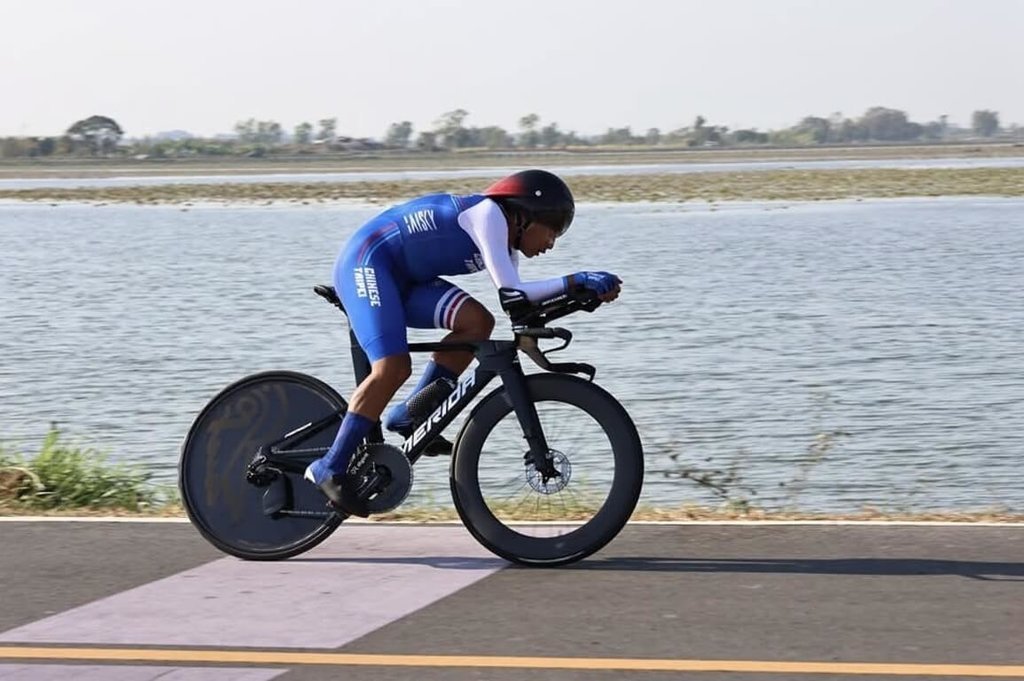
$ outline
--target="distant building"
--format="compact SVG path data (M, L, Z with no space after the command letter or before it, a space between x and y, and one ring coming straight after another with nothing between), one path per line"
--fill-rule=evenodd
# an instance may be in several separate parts
M195 136L188 132L183 130L173 130L169 131L163 131L153 135L153 139L157 141L180 141L193 139Z

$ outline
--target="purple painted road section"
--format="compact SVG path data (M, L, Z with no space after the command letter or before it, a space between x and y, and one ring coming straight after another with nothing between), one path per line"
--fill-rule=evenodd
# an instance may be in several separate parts
M283 562L248 562L228 557L2 633L0 642L129 645L151 645L298 648L336 648L435 602L489 575L508 564L483 549L462 526L444 527L355 525L344 526L316 550Z
M288 672L284 669L234 668L221 667L211 668L123 665L115 666L64 665L48 664L0 664L0 681L66 681L70 679L77 681L158 681L268 681Z

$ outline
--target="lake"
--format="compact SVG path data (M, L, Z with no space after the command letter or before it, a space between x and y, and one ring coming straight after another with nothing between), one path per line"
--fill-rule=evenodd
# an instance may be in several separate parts
M680 470L737 472L729 497L767 507L826 511L1024 508L1024 307L1019 300L1024 284L1024 200L964 198L797 203L580 205L573 228L551 253L522 265L525 279L589 269L613 270L626 280L621 299L595 313L561 320L577 337L562 359L594 362L598 382L620 398L636 421L645 445L648 471L643 503L718 503L713 493L680 476ZM347 395L353 387L344 318L310 291L313 283L328 282L338 246L377 208L347 205L232 207L57 206L5 203L0 215L0 438L30 451L54 421L74 439L146 468L161 483L174 482L179 445L196 413L222 386L252 371L285 368L317 375ZM416 498L447 503L447 463L426 459L417 468ZM499 316L497 336L509 336L486 274L454 278ZM435 339L438 333L415 332L413 340Z

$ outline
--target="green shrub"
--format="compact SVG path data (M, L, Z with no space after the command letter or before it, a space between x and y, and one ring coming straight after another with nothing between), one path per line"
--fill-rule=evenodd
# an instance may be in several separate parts
M94 508L142 511L157 504L157 491L149 485L150 475L120 464L109 464L105 455L97 450L63 442L58 428L51 426L38 453L28 459L9 448L0 447L0 506L44 510L74 508Z

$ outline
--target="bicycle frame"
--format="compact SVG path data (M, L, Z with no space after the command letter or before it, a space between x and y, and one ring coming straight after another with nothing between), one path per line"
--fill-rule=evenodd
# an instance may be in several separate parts
M427 444L444 430L496 376L501 378L523 431L533 463L545 480L557 476L534 404L530 397L518 355L520 348L543 369L554 372L587 374L592 381L596 371L592 365L581 363L550 363L535 342L541 338L560 338L565 344L548 352L564 349L571 342L572 334L565 329L545 328L546 323L577 311L594 311L602 302L589 292L574 295L566 294L537 305L531 304L520 290L499 289L502 306L513 321L515 340L448 343L442 342L413 343L409 345L409 352L471 351L479 362L475 372L462 377L451 395L406 439L401 448L413 465L420 458ZM301 475L311 459L287 456L286 448L298 444L343 419L344 411L340 410L316 422L307 424L260 448L250 465L248 476L252 483L265 478L259 469L271 466ZM349 334L352 363L357 386L372 372L370 362L351 328ZM314 286L316 293L344 312L344 308L333 287ZM382 431L377 423L363 442L369 444L384 443Z
M412 465L422 456L427 444L451 423L495 377L500 377L506 389L529 446L530 453L537 470L546 478L556 475L534 403L529 397L526 379L519 361L517 341L500 340L465 343L416 343L408 345L411 352L473 351L479 364L472 373L463 374L450 396L400 445ZM289 455L288 448L296 445L340 421L344 415L344 410L339 410L318 421L307 424L287 434L282 438L261 448L266 463L284 470L301 474L310 460ZM361 382L369 375L370 363L351 331L353 365L357 382ZM378 424L366 439L366 443L380 443L385 440Z

